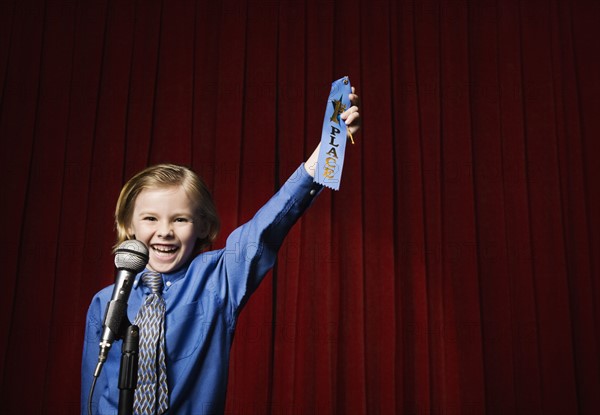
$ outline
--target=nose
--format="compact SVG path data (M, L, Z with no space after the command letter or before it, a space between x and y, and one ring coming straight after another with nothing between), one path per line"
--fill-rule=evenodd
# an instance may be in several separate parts
M166 221L161 224L161 225L158 231L158 237L165 238L174 236L173 235L173 230L171 226L171 222Z

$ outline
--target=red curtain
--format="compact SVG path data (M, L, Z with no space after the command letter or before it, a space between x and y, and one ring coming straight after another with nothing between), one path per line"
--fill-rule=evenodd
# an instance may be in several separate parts
M3 181L0 256L3 286L0 296L1 413L6 414L76 414L79 407L79 372L85 313L93 293L112 282L113 209L122 183L147 164L168 161L190 165L209 182L222 218L223 232L215 247L221 247L227 234L255 212L317 144L330 82L347 74L362 98L363 129L348 151L340 192L325 191L287 237L275 268L243 312L232 353L227 409L230 414L587 414L600 413L600 162L600 49L600 3L595 0L328 0L115 1L1 0L0 5L0 132Z

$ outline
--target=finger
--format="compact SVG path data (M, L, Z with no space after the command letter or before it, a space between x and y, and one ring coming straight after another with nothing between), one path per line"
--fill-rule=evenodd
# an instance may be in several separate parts
M354 125L358 126L360 123L360 116L359 112L354 112L351 114L344 120L346 125L349 126L354 126Z
M344 111L341 115L342 119L346 119L351 113L358 112L358 108L357 106L353 106L348 109L349 110Z

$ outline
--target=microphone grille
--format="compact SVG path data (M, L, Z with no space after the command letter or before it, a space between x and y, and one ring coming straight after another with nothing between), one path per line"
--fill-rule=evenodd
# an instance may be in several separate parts
M125 269L136 273L142 271L146 266L149 259L148 254L148 250L144 243L137 240L128 240L121 243L117 248L115 252L115 258L114 262L116 267L119 269Z

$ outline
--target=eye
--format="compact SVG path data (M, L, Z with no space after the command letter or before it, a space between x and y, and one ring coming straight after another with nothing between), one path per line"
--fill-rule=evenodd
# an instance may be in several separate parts
M150 216L146 216L142 218L142 220L147 221L152 221L152 222L157 220L156 217Z
M186 223L191 221L187 218L183 217L179 217L175 219L175 222L182 223Z

